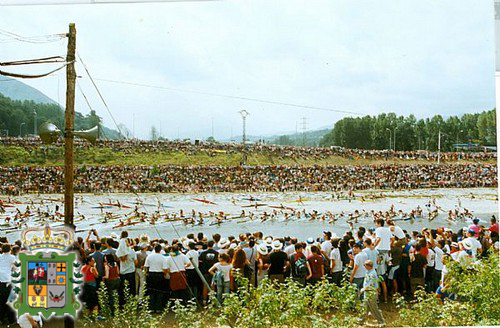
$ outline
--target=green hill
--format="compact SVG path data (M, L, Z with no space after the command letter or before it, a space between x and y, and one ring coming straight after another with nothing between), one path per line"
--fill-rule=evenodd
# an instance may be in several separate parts
M22 101L26 100L41 104L52 104L57 105L57 102L48 97L43 93L36 89L20 81L4 76L0 76L0 94L13 100L18 100Z

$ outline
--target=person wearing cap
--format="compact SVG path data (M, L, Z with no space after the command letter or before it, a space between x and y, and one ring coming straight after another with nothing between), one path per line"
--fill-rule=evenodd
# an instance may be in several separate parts
M314 243L315 242L313 237L310 237L306 239L306 246L304 250L304 254L307 258L311 253L311 247Z
M264 278L268 276L269 262L269 252L268 248L266 244L262 242L257 247L257 286L259 285Z
M385 321L381 311L380 310L377 303L379 286L379 278L375 269L374 268L374 263L370 260L366 260L363 264L365 271L365 275L363 281L363 286L360 292L363 297L365 303L366 315L370 312L376 318L377 322L381 325L385 325Z
M364 262L369 259L367 255L364 251L363 253L360 245L355 243L352 248L354 256L354 264L353 268L351 272L350 281L351 284L355 284L359 291L362 287L366 270L364 266Z
M280 283L284 283L284 275L287 270L289 265L287 255L282 250L283 244L278 240L274 240L272 243L272 251L269 257L269 265L268 276L271 281L276 281Z

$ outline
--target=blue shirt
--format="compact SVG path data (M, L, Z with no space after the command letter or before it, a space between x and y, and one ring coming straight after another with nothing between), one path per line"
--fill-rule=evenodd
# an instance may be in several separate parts
M379 285L378 275L375 269L371 268L373 269L367 270L367 271L364 278L363 287L364 288L370 287L370 289L378 289Z

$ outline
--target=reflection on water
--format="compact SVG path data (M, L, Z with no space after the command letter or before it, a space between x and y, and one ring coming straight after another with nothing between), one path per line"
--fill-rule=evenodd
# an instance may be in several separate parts
M337 195L323 192L305 193L256 193L251 195L239 193L195 194L120 194L98 195L86 194L76 195L75 216L84 215L85 220L77 219L77 235L86 237L88 229L95 228L102 237L125 229L134 237L146 232L152 237L159 237L171 240L190 233L203 232L209 236L216 232L226 236L247 232L261 231L266 235L282 236L287 235L303 238L320 236L323 230L329 230L341 236L348 228L347 215L355 211L387 211L393 204L396 211L409 212L419 206L423 209L423 218L419 218L414 221L398 221L399 225L408 230L418 230L424 227L448 227L455 231L470 223L469 219L450 222L447 218L449 209L462 211L466 208L482 220L480 224L489 225L490 215L498 215L497 189L489 188L477 189L427 189L393 192L356 192L350 201L344 194L337 200ZM44 211L55 212L56 205L60 206L59 211L63 213L62 195L26 195L11 198L10 203L18 202L17 206L23 213L31 202ZM284 220L284 212L292 213L290 210L279 210L276 216L261 223L261 217L265 212L270 213L281 204L285 207L309 213L315 210L320 213L347 214L333 223L328 223L328 218L324 221L316 219L312 221L302 215L300 219L294 216ZM144 212L149 216L158 209L162 217L155 225L145 222L122 228L115 228L120 217L125 221L128 216L133 216L133 210L137 204L139 212ZM168 213L171 218L175 212L178 217L181 209L186 217L191 217L192 209L197 213L202 212L206 218L203 225L185 225L181 221L165 222L164 215ZM430 222L427 217L428 213L426 204L433 203L439 207L439 216ZM19 238L19 230L9 229L5 223L1 228L0 235L6 234L10 240ZM215 218L208 218L210 212L218 213L222 210L228 219L219 225L214 224ZM372 226L372 217L359 217L354 229L361 225ZM4 222L4 217L15 215L15 207L8 207L6 213L0 215L0 223ZM253 220L237 218L243 210L254 213ZM114 206L99 209L99 203L118 203L126 208ZM43 223L33 214L28 221L30 226ZM114 218L107 223L102 223L105 212L111 212ZM256 203L265 205L257 207L244 207ZM215 204L193 200L206 200ZM7 197L2 197L3 202L8 202ZM258 200L249 201L254 198Z

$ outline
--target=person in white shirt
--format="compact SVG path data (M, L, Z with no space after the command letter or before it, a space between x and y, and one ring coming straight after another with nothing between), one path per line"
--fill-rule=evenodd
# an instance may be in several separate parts
M165 304L165 300L167 299L167 282L164 276L167 270L166 257L161 254L162 248L161 244L155 244L154 252L148 255L145 261L144 268L148 273L146 281L147 283L147 290L150 296L151 308L151 312L161 312Z
M8 325L16 323L15 314L12 309L7 303L12 288L11 281L11 276L12 270L16 257L10 254L11 248L11 244L3 244L1 247L2 253L0 256L0 322L5 321Z
M363 287L363 283L366 270L364 266L365 261L368 260L367 254L361 250L361 246L358 244L354 244L353 248L354 258L354 265L353 269L351 273L350 282L355 284L359 291Z
M445 241L443 240L438 240L437 244L434 248L435 256L435 264L433 278L433 284L436 290L439 287L443 269L444 268L443 259L444 253L443 249L445 245Z
M336 284L340 287L341 286L341 282L343 270L343 264L341 259L339 247L339 243L340 239L336 238L332 240L332 250L329 257L331 262L332 282Z
M384 252L388 253L390 249L390 248L392 233L389 228L385 227L384 226L385 222L384 219L378 218L375 223L377 228L376 228L375 232L376 238L374 246L380 253Z
M437 288L438 287L434 287L434 277L435 257L435 253L431 243L428 239L427 243L428 253L426 257L427 261L427 264L425 276L425 288L427 292L435 292Z
M288 258L291 254L295 253L295 245L297 242L297 238L291 238L291 244L284 248L284 251L287 255Z
M133 245L133 241L130 239L126 239L127 249L119 253L119 256L117 250L117 255L120 261L120 284L119 293L120 305L125 304L124 294L125 282L128 281L128 287L130 295L136 296L135 270L138 263L137 259L137 255L131 247Z
M194 241L190 241L187 246L189 250L186 254L188 258L192 265L186 269L186 273L189 287L192 293L191 297L197 299L198 295L199 286L201 286L201 280L198 275L195 268L198 268L199 264L199 254L196 250L196 245Z
M471 248L472 256L475 258L477 255L482 253L482 246L480 242L476 239L476 232L473 230L469 229L467 233L467 238L466 238L462 241L469 240L471 243Z
M325 241L322 242L321 246L321 250L322 254L327 258L328 261L330 258L330 254L332 250L333 247L331 241L332 233L329 231L325 231L323 232Z
M186 292L189 287L187 281L185 273L186 269L192 266L192 265L188 257L180 252L178 245L174 245L171 247L170 256L166 259L167 272L170 276L170 288L172 292L172 298L179 298L186 302L188 296Z

